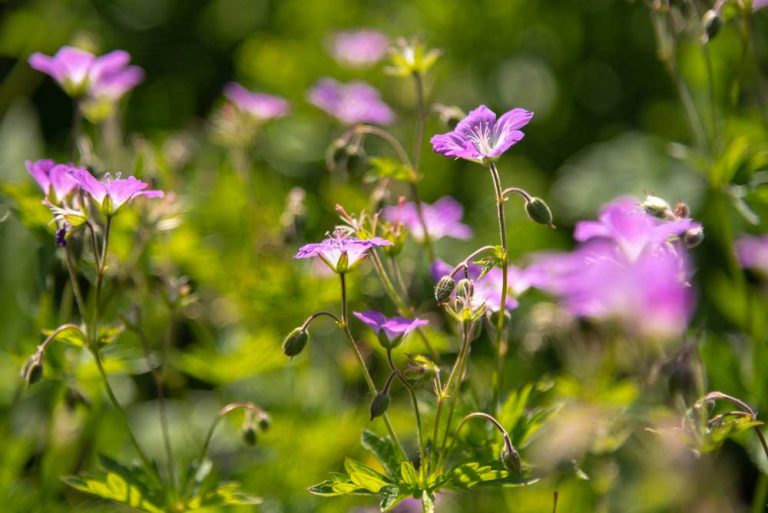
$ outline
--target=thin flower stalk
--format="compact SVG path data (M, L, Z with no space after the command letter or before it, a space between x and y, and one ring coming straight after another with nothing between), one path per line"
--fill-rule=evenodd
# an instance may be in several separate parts
M508 290L508 251L504 208L505 202L498 171L495 162L490 162L489 167L495 190L497 207L497 213L502 251L501 261L502 283L500 305L506 305ZM493 407L494 411L498 408L500 399L504 360L507 350L507 342L504 332L505 312L502 307L498 313L496 328L495 344L497 352L496 359L496 367L492 385L493 393Z

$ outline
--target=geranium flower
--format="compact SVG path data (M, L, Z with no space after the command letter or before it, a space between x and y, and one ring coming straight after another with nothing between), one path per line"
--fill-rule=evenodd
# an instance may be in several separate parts
M316 86L309 91L309 101L313 104L346 124L370 123L386 125L392 122L395 115L388 105L381 100L378 91L366 83L357 81L343 84L329 78L325 78L320 80Z
M77 188L79 184L73 175L73 166L65 164L58 164L52 160L44 159L46 160L28 161L25 164L26 168L38 184L47 198L52 199L54 204L59 204Z
M371 66L382 59L386 55L389 45L388 38L383 34L377 31L364 29L355 31L338 33L333 37L331 51L334 58L340 63L352 67L358 67L362 68Z
M37 52L31 55L28 61L31 67L48 75L58 82L69 95L76 97L87 94L94 98L107 98L116 100L138 84L143 78L143 70L136 66L129 66L130 54L121 50L117 50L98 57L89 52L72 47L64 46L53 56L47 56Z
M105 215L112 216L126 203L137 197L142 196L153 198L163 198L164 192L157 190L147 190L148 184L132 176L122 179L118 173L117 178L113 179L107 173L101 181L97 179L87 170L78 168L74 170L74 175L83 191L87 193Z
M224 86L224 96L242 111L250 115L259 120L266 120L285 116L289 110L289 103L284 99L279 97L261 93L252 92L239 84L234 82L230 82Z
M299 259L318 257L335 272L341 274L352 270L361 264L370 249L382 246L390 246L391 242L378 237L362 240L338 232L321 242L308 244L299 249L294 258Z
M742 267L762 272L768 274L768 234L761 236L744 236L735 242L735 252Z
M460 222L463 216L463 207L459 202L449 196L445 196L436 201L433 205L422 203L422 210L429 235L432 240L437 240L444 237L450 237L465 240L472 237L472 231L470 227ZM424 238L424 231L415 205L412 201L395 206L385 207L382 212L384 218L393 223L400 223L406 226L414 238L421 242Z
M480 163L486 163L497 159L513 145L522 139L524 135L520 129L529 123L534 114L522 108L510 110L497 119L496 114L485 105L481 105L469 113L464 119L459 122L453 131L433 136L431 141L434 151L449 157L460 158Z
M701 228L699 224L688 218L667 221L659 219L646 213L635 198L629 197L622 197L613 201L601 209L597 221L580 221L575 225L574 238L581 242L599 238L614 241L629 260L635 260L646 249L653 250L673 236L677 236L694 227Z
M387 348L392 348L399 344L400 340L406 335L417 328L428 325L428 321L419 318L411 319L400 317L395 317L389 318L377 311L370 310L363 312L352 312L355 316L371 328L377 335L383 346Z

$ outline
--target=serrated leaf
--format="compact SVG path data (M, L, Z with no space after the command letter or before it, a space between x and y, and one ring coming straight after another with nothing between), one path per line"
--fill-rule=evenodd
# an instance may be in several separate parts
M371 468L351 458L346 458L344 464L345 468L351 481L359 487L374 493L378 493L385 486L393 484L388 478Z
M494 486L511 487L527 485L535 482L539 479L533 478L516 476L506 470L499 461L492 464L482 464L478 462L470 462L456 466L448 472L445 478L444 485L451 488L468 490L480 486Z
M391 479L395 479L398 474L399 466L394 447L389 439L380 437L367 430L363 432L361 443L363 447L374 455L385 470Z
M101 477L79 476L66 476L61 479L68 485L78 490L98 497L127 505L151 513L163 513L161 494L153 494L142 481L139 475L133 475L135 471L116 462L107 459L110 468L114 468L115 472L111 470Z
M225 482L220 484L215 488L204 492L187 500L185 504L188 510L192 510L229 505L257 505L263 502L261 498L250 495L242 491L238 482Z

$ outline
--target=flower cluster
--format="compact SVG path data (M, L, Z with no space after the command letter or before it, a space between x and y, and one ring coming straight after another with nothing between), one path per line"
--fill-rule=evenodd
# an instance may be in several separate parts
M534 285L561 297L566 307L576 315L599 319L618 319L630 332L642 336L666 338L679 335L684 331L693 307L693 294L688 281L691 273L685 247L680 238L686 231L700 226L688 218L664 220L648 214L637 200L624 196L607 205L601 210L598 221L584 221L577 224L574 237L582 244L571 253L538 255L534 267Z

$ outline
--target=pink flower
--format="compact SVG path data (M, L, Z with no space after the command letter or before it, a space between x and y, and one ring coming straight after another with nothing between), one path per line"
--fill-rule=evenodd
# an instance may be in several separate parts
M122 179L118 173L117 178L113 179L107 174L100 180L96 179L88 170L78 168L74 170L74 175L83 191L85 191L105 215L112 216L126 203L137 197L144 196L150 198L163 198L164 192L157 190L147 190L148 184L132 176Z
M524 134L520 129L529 123L533 116L532 112L519 108L508 111L497 120L496 114L484 105L480 105L459 122L453 131L433 136L431 141L434 151L448 157L460 158L480 163L496 160L513 145L523 139Z
M735 242L735 251L740 263L742 267L762 272L768 274L768 235L761 236L744 236Z
M377 31L364 29L350 32L341 32L335 35L332 42L331 52L334 58L340 63L352 67L357 67L364 68L372 65L379 61L386 55L389 44L388 38L383 34Z
M426 203L422 203L422 210L429 235L432 240L438 240L444 237L450 237L465 240L471 238L472 232L470 227L460 222L463 216L463 207L459 202L448 196L441 198L432 205ZM404 224L416 240L422 241L424 237L424 231L415 204L410 202L395 206L385 207L382 212L385 219L391 222Z
M319 81L317 85L309 91L309 101L313 104L346 124L370 123L386 125L391 123L394 119L394 113L387 104L382 101L377 90L366 83L358 81L347 84L342 84L328 77Z
M247 113L259 120L265 120L283 117L289 112L289 105L287 101L279 97L266 94L253 92L234 82L230 82L224 86L224 95L236 106L242 111Z
M335 272L341 274L351 271L362 263L369 250L376 247L393 245L390 241L377 237L361 240L338 232L319 243L313 243L303 246L297 253L294 258L299 259L318 257L330 268Z
M38 184L46 197L52 199L54 204L59 204L67 197L76 190L79 184L73 175L73 171L77 168L68 164L59 164L51 160L47 160L29 161L25 163L27 169Z

